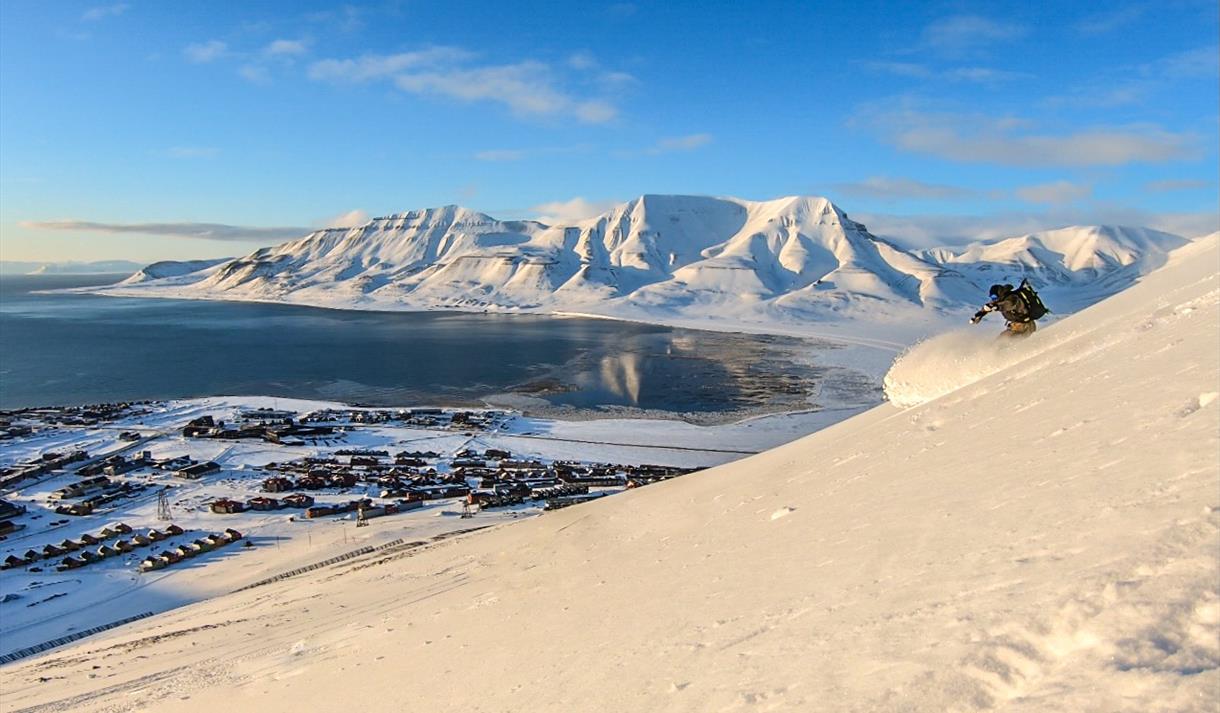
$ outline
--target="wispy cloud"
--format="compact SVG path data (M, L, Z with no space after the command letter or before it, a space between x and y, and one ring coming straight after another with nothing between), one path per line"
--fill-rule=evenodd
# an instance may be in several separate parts
M1016 117L994 117L983 115L928 112L910 108L891 109L888 104L877 104L864 112L863 121L879 132L882 139L901 150L965 163L991 163L1015 166L1114 166L1140 162L1162 162L1193 158L1199 154L1195 135L1171 132L1149 125L1087 128L1068 133L1053 134L1036 131L1035 123Z
M709 133L698 133L675 137L663 138L647 151L651 154L660 154L678 152L692 151L710 144L713 140L713 135Z
M1077 107L1090 109L1126 106L1149 102L1155 95L1189 82L1212 81L1220 74L1220 46L1212 45L1175 52L1152 61L1133 65L1121 65L1114 67L1110 73L1094 79L1089 83L1046 98L1042 104L1051 107Z
M184 48L183 53L187 60L191 62L200 64L209 63L221 58L227 53L228 47L225 42L218 40L211 40L206 42L189 44Z
M526 150L520 149L493 149L480 151L474 154L474 158L481 161L494 162L505 162L518 161L526 158L529 154Z
M302 40L276 39L267 45L262 51L263 56L275 58L289 58L303 55L308 52L308 41Z
M1072 203L1090 197L1093 191L1092 186L1079 184L1064 180L1030 186L1018 187L1014 192L1017 197L1027 202L1041 204L1063 204Z
M219 149L214 147L200 146L174 146L166 150L166 155L171 158L184 159L207 158L213 158L219 154Z
M242 65L237 71L238 75L247 81L256 84L265 84L271 82L271 74L267 67L254 63Z
M1145 7L1141 5L1128 5L1089 16L1075 25L1075 29L1082 35L1100 35L1109 33L1135 22L1145 14Z
M329 228L345 228L356 227L367 223L370 219L370 215L365 211L358 209L357 209L326 218L318 222L318 227Z
M935 69L925 64L910 62L882 61L868 61L863 63L864 67L875 72L885 73L906 78L984 84L991 84L1029 78L1030 74L981 66L963 66L940 69Z
M538 61L526 61L513 64L402 73L393 80L397 87L407 92L440 96L467 102L484 100L502 104L519 116L573 115L585 123L603 123L613 119L618 114L613 105L604 100L592 99L580 99L569 94L559 87L549 66Z
M890 201L909 199L920 199L931 200L964 198L977 195L977 191L966 188L941 184L929 183L910 178L895 178L878 176L868 178L858 182L837 183L834 187L845 196Z
M1181 179L1166 179L1162 180L1147 181L1144 185L1146 191L1159 193L1200 190L1210 187L1212 183L1205 180Z
M112 223L67 219L51 221L21 221L20 226L28 228L60 231L93 232L120 234L137 234L219 241L275 241L299 237L310 232L309 228L291 227L251 227L209 223L184 222L168 223Z
M871 232L912 248L960 245L981 240L992 240L1074 225L1121 225L1147 227L1191 238L1208 234L1220 228L1220 215L1215 212L1150 212L1119 205L1095 204L1052 206L1045 209L975 215L945 214L902 215L898 214L853 212L853 217L866 224Z
M130 6L126 3L116 3L111 5L96 6L85 11L81 17L82 21L98 21L106 18L119 16L128 10Z
M365 55L352 59L328 59L315 62L309 67L308 76L312 79L320 81L345 82L361 82L387 78L408 70L452 64L464 61L473 57L472 53L458 47L444 46L436 46L420 50L387 55Z
M414 94L442 97L463 102L489 102L501 104L517 116L570 116L586 123L605 123L617 117L618 109L608 96L582 96L566 87L558 67L535 60L504 64L475 64L475 54L461 48L441 46L390 55L367 55L350 59L327 59L313 63L307 72L312 79L336 82L363 82L382 79L390 80L399 90Z
M589 201L580 196L569 200L549 202L533 206L530 210L539 221L550 225L568 224L600 215L614 208L620 202L611 200L597 201Z
M976 53L994 44L1012 41L1020 38L1026 34L1027 30L1023 25L996 20L976 15L955 15L937 20L929 24L922 33L922 44L927 48L947 56L962 56Z

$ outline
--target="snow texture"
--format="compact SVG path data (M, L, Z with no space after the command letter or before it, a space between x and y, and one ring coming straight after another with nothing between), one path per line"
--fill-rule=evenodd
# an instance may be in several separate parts
M1026 357L910 409L886 404L799 441L701 473L409 551L378 553L293 580L211 600L116 629L63 650L0 669L3 708L49 711L353 709L455 711L1214 711L1220 680L1220 402L1220 252L1211 238L1181 249L1136 285L1017 344Z

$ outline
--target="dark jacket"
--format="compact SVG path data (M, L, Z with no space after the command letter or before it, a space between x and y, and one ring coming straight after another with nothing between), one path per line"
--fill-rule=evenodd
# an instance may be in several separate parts
M1026 302L1015 291L1006 295L986 304L983 308L983 312L999 311L1007 322L1032 322Z

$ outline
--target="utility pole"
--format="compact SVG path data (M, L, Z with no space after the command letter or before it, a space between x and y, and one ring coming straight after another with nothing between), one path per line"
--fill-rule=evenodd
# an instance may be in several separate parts
M170 506L167 495L168 487L163 487L158 493L157 519L161 521L172 521Z

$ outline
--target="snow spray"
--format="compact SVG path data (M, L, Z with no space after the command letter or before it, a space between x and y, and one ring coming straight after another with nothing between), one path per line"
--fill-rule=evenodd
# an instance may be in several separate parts
M915 344L897 358L884 378L883 384L887 400L902 409L919 405L982 379L1028 357L1030 352L1022 347L1036 337L1020 338L997 337L993 330L972 329L954 331L936 336Z

